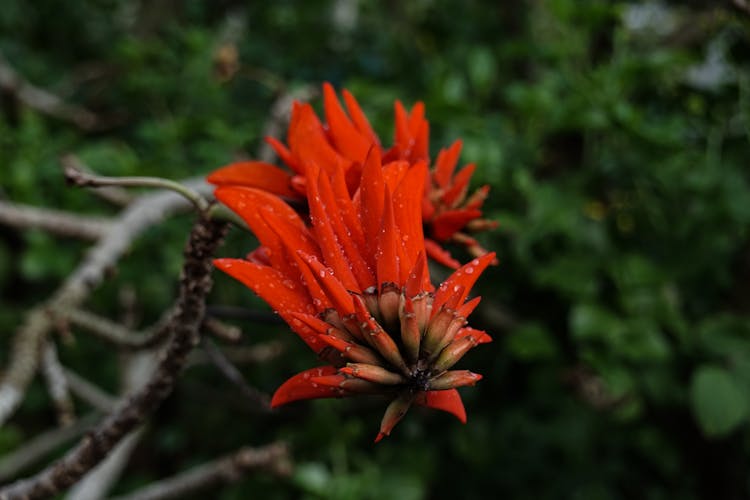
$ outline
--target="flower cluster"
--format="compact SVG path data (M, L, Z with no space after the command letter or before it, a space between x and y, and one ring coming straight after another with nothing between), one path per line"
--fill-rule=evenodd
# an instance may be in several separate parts
M213 172L207 179L213 184L255 187L295 201L306 201L307 176L306 165L313 162L329 173L334 169L343 171L348 188L352 194L359 184L362 166L371 148L378 149L385 165L396 162L414 166L424 163L429 165L429 122L425 119L424 104L418 101L408 113L399 100L395 104L395 134L393 146L386 150L354 97L346 90L342 92L348 115L342 106L331 85L327 83L323 85L325 124L321 122L310 104L295 102L292 110L286 145L271 137L265 138L289 170L261 161L246 161L230 164ZM421 206L423 221L427 232L425 242L428 256L449 267L456 268L460 265L441 244L454 243L464 246L473 256L478 257L488 253L469 233L494 228L496 223L482 218L481 208L490 186L483 186L470 195L467 188L476 166L470 164L455 172L463 143L458 139L449 148L441 150L426 174Z
M460 144L440 154L435 170L427 169L427 124L420 104L408 116L397 110L396 146L384 152L355 100L345 91L344 96L351 116L344 115L330 86L325 86L327 129L320 124L309 105L295 103L289 137L289 148L270 140L283 160L294 171L293 175L269 164L253 162L230 166L213 173L209 179L218 185L215 196L245 221L261 245L244 259L216 259L215 265L256 292L285 320L294 332L327 364L294 375L277 390L272 399L272 407L303 399L379 394L390 398L376 441L387 435L413 404L448 411L464 422L467 416L456 388L476 383L482 376L466 370L451 369L472 347L492 340L485 332L468 327L466 319L479 303L479 297L469 299L470 290L481 273L494 261L494 253L485 251L458 269L436 289L431 282L426 258L431 252L424 233L427 214L432 215L433 231L442 226L440 203L454 204L459 198L468 214L484 194L466 197L466 168L452 178ZM282 198L305 200L308 211L301 215Z

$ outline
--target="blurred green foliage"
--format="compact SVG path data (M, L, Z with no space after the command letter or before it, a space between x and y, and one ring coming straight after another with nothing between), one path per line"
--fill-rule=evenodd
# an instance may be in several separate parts
M426 102L433 154L460 136L464 141L463 161L478 163L474 183L493 185L485 213L500 222L499 229L482 237L486 247L497 250L502 263L479 280L483 302L472 321L497 339L468 356L462 365L486 376L477 387L463 391L470 419L465 428L443 414L413 411L386 442L371 445L384 406L378 401L320 401L297 404L271 417L254 415L238 391L208 367L192 369L153 420L119 487L123 491L179 471L244 444L283 438L291 443L298 468L289 482L253 476L223 490L222 498L243 498L262 490L264 498L568 498L587 499L748 498L750 461L750 193L750 17L727 2L678 3L569 0L515 2L420 0L412 2L292 1L246 3L237 1L4 1L0 14L0 51L31 82L99 115L98 128L87 131L22 106L8 90L2 94L0 196L16 202L97 214L115 214L115 209L83 191L64 187L58 164L60 154L74 152L95 171L109 175L157 175L178 179L200 175L239 156L255 156L275 97L285 90L329 80L354 92L382 137L391 137L393 99ZM10 337L26 309L48 296L84 254L85 246L39 232L0 228L0 362L6 361ZM181 217L143 236L88 306L100 313L117 318L119 290L134 287L143 324L155 319L172 300L189 218ZM282 326L245 325L245 344L283 338L289 349L272 363L243 367L248 382L270 393L286 377L315 361ZM62 360L111 390L117 389L117 360L100 342L80 334L73 345L61 345ZM36 385L17 416L0 431L0 452L10 450L54 422L50 405ZM212 303L264 308L245 288L219 275ZM250 236L234 233L223 252L238 256L254 245ZM219 58L221 47L236 49L237 60Z

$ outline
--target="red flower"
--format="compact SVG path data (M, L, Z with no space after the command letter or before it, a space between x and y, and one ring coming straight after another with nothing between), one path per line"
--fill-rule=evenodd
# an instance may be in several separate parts
M213 184L256 187L287 198L305 200L306 179L306 167L313 163L330 175L335 170L342 170L349 192L353 193L358 185L359 173L370 149L375 146L381 154L386 166L403 160L411 169L422 163L429 164L429 124L424 115L424 105L419 101L408 113L400 102L395 103L395 143L389 150L384 150L378 137L354 97L345 89L342 93L348 114L341 105L332 86L326 83L323 87L326 124L321 123L310 104L294 102L292 110L286 145L271 137L265 138L291 172L265 162L249 161L230 164L211 173L207 179ZM447 266L457 268L461 265L439 244L451 242L465 246L473 256L478 257L487 253L469 233L496 227L494 222L482 218L481 208L490 186L483 186L472 194L468 195L468 184L475 168L472 163L455 173L462 144L459 139L450 148L441 150L434 164L429 170L425 169L422 207L424 224L427 230L426 251L429 256Z
M382 165L379 149L373 147L363 164L357 188L352 195L345 176L349 169L322 169L312 162L305 164L306 194L310 225L278 197L262 189L238 186L218 186L215 196L242 217L263 245L244 259L217 259L216 266L248 286L268 303L327 365L304 371L285 382L272 397L272 407L302 399L350 396L361 394L382 394L391 398L376 441L387 435L413 403L450 412L465 423L466 414L456 387L472 385L482 377L465 370L450 370L472 346L490 341L488 334L466 326L466 318L479 302L479 297L466 301L472 285L495 256L489 252L458 269L436 289L431 284L426 260L421 211L426 165L423 161L412 166L402 161Z

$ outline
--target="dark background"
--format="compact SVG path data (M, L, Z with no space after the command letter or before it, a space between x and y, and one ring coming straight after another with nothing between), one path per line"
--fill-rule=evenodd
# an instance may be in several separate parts
M25 79L100 117L94 126L78 126L21 105L10 90L0 91L0 197L17 202L90 214L114 215L116 209L84 191L63 185L59 155L73 152L94 171L108 175L156 175L176 179L200 176L238 157L257 155L270 110L278 94L327 81L353 91L387 145L392 137L393 101L425 102L431 126L431 153L463 137L462 163L477 162L473 185L493 185L484 213L501 224L481 242L499 253L500 265L485 272L476 291L485 298L471 323L492 333L496 341L473 351L460 365L486 376L478 386L462 390L470 420L465 427L444 413L414 410L383 443L372 445L385 403L366 400L330 400L298 403L274 415L259 415L241 393L210 366L191 368L148 427L116 490L122 493L245 445L285 438L291 445L297 469L289 481L256 475L222 489L222 498L392 498L740 499L750 497L750 317L750 146L750 12L731 2L613 2L586 0L356 2L311 0L306 2L4 0L0 9L0 51ZM44 233L0 227L0 363L6 363L12 334L28 308L48 297L82 257L87 245ZM146 232L86 307L117 319L123 290L136 292L137 325L148 325L171 303L190 217L186 215ZM246 346L279 339L286 350L270 362L241 366L248 384L270 393L288 376L316 361L284 326L240 321ZM107 345L81 332L59 346L62 361L114 393L118 386L118 358ZM16 416L0 432L0 455L56 423L44 385L36 381ZM219 275L211 302L267 310L249 291ZM237 256L255 246L251 236L235 230L221 254Z

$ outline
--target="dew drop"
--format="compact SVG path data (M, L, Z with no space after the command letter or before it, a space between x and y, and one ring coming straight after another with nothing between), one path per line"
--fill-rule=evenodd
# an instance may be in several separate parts
M321 270L319 271L319 275L321 278L325 278L326 274L325 270Z
M473 267L469 267L465 269L465 273L468 274L473 274L474 270L474 268Z
M294 289L295 285L295 284L292 280L288 279L287 280L283 280L282 284L286 287L290 289Z

